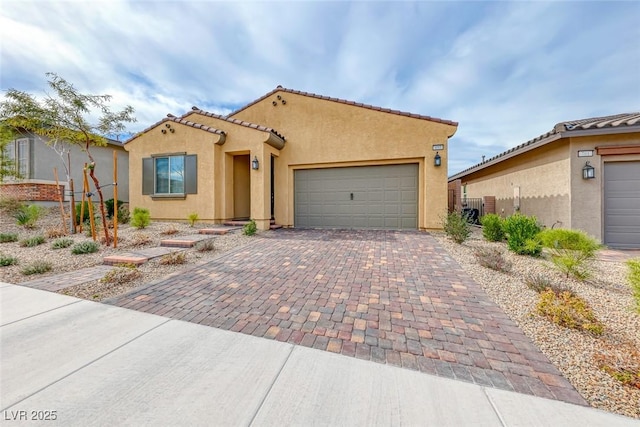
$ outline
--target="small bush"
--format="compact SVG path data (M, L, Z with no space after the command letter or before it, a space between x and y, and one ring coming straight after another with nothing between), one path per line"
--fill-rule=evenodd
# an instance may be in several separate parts
M14 218L16 219L16 223L27 228L33 228L44 212L44 208L38 205L32 204L33 205L24 206L23 205L21 209L14 213Z
M16 257L9 255L0 254L0 266L7 266L14 265L18 263L18 259Z
M542 249L539 242L535 238L541 229L535 216L528 216L517 213L510 216L504 220L503 225L504 232L507 236L507 243L509 250L521 255L537 256L541 253Z
M96 253L99 249L99 243L92 241L84 241L74 245L71 250L71 253L75 255L84 254Z
M143 246L150 243L152 241L151 237L147 234L139 232L133 234L131 237L131 241L128 244L128 246L139 247L139 246Z
M0 211L1 211L11 216L15 216L16 213L24 208L25 206L24 202L16 198L10 197L0 197Z
M538 313L544 316L553 322L561 326L584 331L597 335L601 335L604 331L604 327L596 318L586 301L569 291L557 293L550 289L540 293L540 298L536 308Z
M77 203L76 202L75 211L76 224L83 224L89 221L89 201L86 201ZM82 213L82 220L80 217L82 206L83 202L84 204L84 209Z
M14 242L18 241L18 234L16 233L0 233L0 243L5 243Z
M178 233L179 233L179 231L174 224L170 224L162 231L161 232L162 235L174 235Z
M46 241L45 240L44 236L39 235L33 237L27 238L21 241L20 242L20 246L25 247L34 247L44 243Z
M600 244L596 240L580 230L558 229L546 229L537 234L536 238L542 246L548 249L553 263L557 269L564 273L567 277L571 276L580 280L588 278L590 274L588 267L587 262L595 257L596 251L600 248Z
M256 234L257 230L257 226L255 221L251 219L251 221L243 226L243 234L248 236L252 236Z
M443 228L446 234L457 243L460 244L464 242L468 238L471 233L470 226L465 216L458 212L450 212L443 220Z
M215 247L213 238L208 240L202 241L196 244L196 250L200 252L214 251Z
M603 350L598 351L594 356L597 365L602 370L618 381L626 385L640 389L640 351L631 344L627 343L612 345L607 343Z
M118 207L118 223L122 224L126 224L129 223L130 219L130 213L129 209L125 206L124 205Z
M51 244L51 248L55 250L58 249L66 248L72 245L74 241L72 239L66 238L61 238L56 240Z
M149 209L136 207L133 212L133 217L131 220L131 225L136 228L141 229L146 228L150 223L150 214Z
M34 261L34 262L25 266L22 270L22 274L25 275L42 274L51 271L52 267L51 263L44 261Z
M173 265L184 264L187 262L185 253L181 251L177 252L172 252L164 256L160 259L159 263L163 265Z
M569 288L561 285L557 285L553 283L550 279L545 276L541 274L533 274L525 277L524 280L525 284L531 289L538 293L541 293L547 290L551 290L558 294L565 292L570 292Z
M504 240L505 234L503 228L503 219L499 215L495 214L487 214L480 218L480 222L482 226L482 233L485 240L493 242L499 242Z
M115 284L123 284L134 280L142 276L139 270L134 267L126 266L118 266L109 271L105 275L100 281L104 283Z
M54 228L50 228L46 229L45 234L46 238L50 239L54 238L58 238L62 237L66 235L63 229L52 227Z
M107 215L110 218L112 218L114 214L114 210L115 200L113 198L106 200L104 203ZM119 200L117 201L118 209L124 202L120 200ZM119 215L120 214L120 210L118 210Z
M505 258L502 252L494 248L478 248L475 252L476 259L478 260L479 264L485 267L492 269L496 271L505 272L511 271L512 264Z
M190 227L194 227L195 223L197 222L199 218L198 214L194 212L188 215L188 220Z
M635 302L636 307L635 308L638 313L640 313L640 259L636 259L632 260L628 260L627 265L629 269L628 278L629 283L631 286L633 295Z

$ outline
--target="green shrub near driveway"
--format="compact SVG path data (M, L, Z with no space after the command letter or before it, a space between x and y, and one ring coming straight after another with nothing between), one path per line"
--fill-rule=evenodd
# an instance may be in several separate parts
M443 219L443 228L445 233L458 244L462 243L468 238L471 233L471 229L466 216L456 211L449 213Z
M499 242L504 240L505 234L503 228L503 219L499 215L495 214L488 214L480 217L480 222L482 226L482 233L485 240L493 242Z
M75 255L82 254L96 253L99 249L99 243L92 241L86 241L75 244L70 251Z
M541 228L535 216L528 216L517 213L506 218L503 223L503 229L507 236L507 243L509 250L521 255L526 255L537 256L541 253L542 248L538 241L535 239Z
M18 241L18 235L15 233L0 233L0 243L5 243L14 242Z
M257 230L257 226L255 220L251 220L251 221L243 226L243 234L248 236L252 236L256 234Z
M46 241L45 240L44 236L42 236L38 235L33 237L27 238L21 241L20 242L20 246L25 247L34 247L44 243Z
M150 214L149 209L136 207L133 211L133 215L130 222L133 227L140 229L146 228L150 223Z
M635 309L640 315L640 259L635 259L633 260L628 260L627 265L629 268L628 280L632 288L633 295L636 305Z
M68 238L59 238L61 239L57 239L51 244L51 248L55 250L58 249L66 248L72 245L73 244L73 240Z
M22 274L25 275L41 274L49 271L52 269L52 265L48 261L35 261L30 264L26 265L22 270Z
M566 277L571 276L582 281L590 276L588 268L587 262L595 257L595 253L602 246L594 238L579 230L563 229L546 229L537 234L536 238L544 248L547 248L551 256L551 260L558 270L565 273Z
M3 266L8 266L17 264L18 263L18 259L16 257L9 255L0 254L0 266L5 267Z

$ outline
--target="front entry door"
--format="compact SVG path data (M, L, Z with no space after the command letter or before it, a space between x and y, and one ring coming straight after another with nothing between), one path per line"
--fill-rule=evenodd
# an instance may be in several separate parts
M239 220L243 220L250 219L251 214L250 181L250 155L239 155L234 156L233 167L234 219Z

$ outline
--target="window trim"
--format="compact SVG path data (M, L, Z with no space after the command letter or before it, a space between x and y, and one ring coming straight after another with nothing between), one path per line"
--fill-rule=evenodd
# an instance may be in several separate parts
M187 157L183 154L178 154L176 155L156 155L152 156L153 160L154 178L154 189L153 196L161 198L186 198L185 187L186 176L185 157ZM171 158L182 158L182 172L183 176L182 185L182 192L171 192ZM158 187L158 183L157 162L160 159L168 159L168 192L164 193L160 193L157 191Z
M169 153L159 153L150 155L142 159L142 195L150 196L153 200L184 199L190 194L197 194L198 169L197 162L198 154L188 154L185 152L173 152ZM173 156L179 156L183 157L184 179L184 193L156 193L157 178L156 173L156 158L171 157Z

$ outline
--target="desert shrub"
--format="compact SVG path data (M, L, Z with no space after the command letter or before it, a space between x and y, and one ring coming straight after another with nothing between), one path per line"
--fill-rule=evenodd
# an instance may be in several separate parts
M14 265L18 263L18 259L16 257L9 255L0 254L0 266L7 266Z
M110 218L112 218L114 214L114 210L115 200L113 198L106 200L104 203L107 215ZM124 202L120 200L119 200L117 201L118 209ZM120 214L120 210L118 210L118 214Z
M501 251L497 249L493 248L477 248L475 251L475 256L478 261L480 265L498 271L502 272L506 272L510 271L512 266L511 262L506 259Z
M468 238L471 233L471 229L466 217L458 212L450 212L443 219L443 228L448 237L449 237L459 244L463 243Z
M165 229L161 231L161 234L164 235L174 235L178 233L179 233L179 231L174 224L169 224Z
M136 228L141 229L146 228L150 223L150 214L149 209L136 207L133 211L133 217L131 220L131 225Z
M40 260L39 261L35 261L25 266L22 270L22 274L25 275L42 274L51 270L52 266L50 262Z
M537 312L560 326L589 332L595 335L600 335L604 332L604 327L597 319L586 301L569 291L557 293L550 289L540 293L540 298L536 308Z
M251 219L251 221L243 226L243 234L248 236L252 236L256 234L257 230L257 226L255 221Z
M163 265L171 265L184 264L187 262L185 253L181 251L177 252L172 252L164 256L160 259L159 263Z
M618 344L614 345L606 343L603 349L598 351L594 356L595 361L599 368L615 379L626 385L640 389L640 351L631 344L627 343Z
M482 226L482 233L485 240L493 242L499 242L505 239L505 234L503 228L503 219L499 215L495 214L488 214L480 217L480 222Z
M629 269L628 278L629 283L631 286L634 299L636 307L635 307L637 312L640 313L640 259L635 259L633 260L628 260L627 265Z
M0 233L0 243L5 243L14 242L18 241L18 234L16 233Z
M62 237L66 235L63 229L54 227L50 228L45 229L45 237L50 239L53 238L58 238Z
M190 227L194 227L195 223L198 221L199 217L197 213L195 212L188 214L188 220Z
M133 233L130 240L128 244L128 246L138 247L139 246L143 246L150 243L152 241L151 237L147 234L139 232L135 233Z
M16 223L27 228L33 228L44 212L44 208L41 206L32 204L27 206L24 206L14 214L14 218L16 219Z
M213 251L215 248L214 241L213 239L209 239L200 242L196 244L196 250L200 252L202 252Z
M88 201L84 201L84 202L80 202L76 203L75 210L75 214L76 224L83 224L88 222L89 220L89 203ZM84 203L84 209L82 213L82 218L80 218L83 203Z
M119 266L114 268L105 274L105 275L100 281L104 283L115 284L123 284L134 280L142 276L139 270L134 266L130 266Z
M596 251L600 248L600 244L593 238L582 231L565 229L546 229L537 234L536 238L542 246L548 249L553 263L557 269L564 273L567 277L571 276L578 279L583 280L589 277L589 272L587 262L595 257Z
M554 283L547 277L541 274L532 274L525 276L524 281L527 287L533 290L538 293L541 293L547 290L551 290L558 294L565 292L570 292L569 288L562 285L558 285Z
M99 243L92 241L84 241L74 245L71 250L71 253L75 255L84 254L96 253L99 249Z
M46 241L45 240L44 236L38 235L39 236L35 236L28 238L24 239L20 242L20 246L25 247L34 247L44 243Z
M521 255L539 256L542 249L539 242L535 238L541 229L535 216L528 216L517 213L506 218L503 222L503 229L507 237L507 243L509 250Z
M61 239L57 239L51 244L51 248L55 250L55 249L59 249L66 248L72 245L73 244L73 240L68 238L59 238Z
M10 197L0 197L0 211L1 211L11 216L15 216L16 213L24 208L25 205L24 202L16 198Z
M123 224L128 224L130 220L130 212L129 210L126 206L122 205L124 206L118 206L118 223Z

